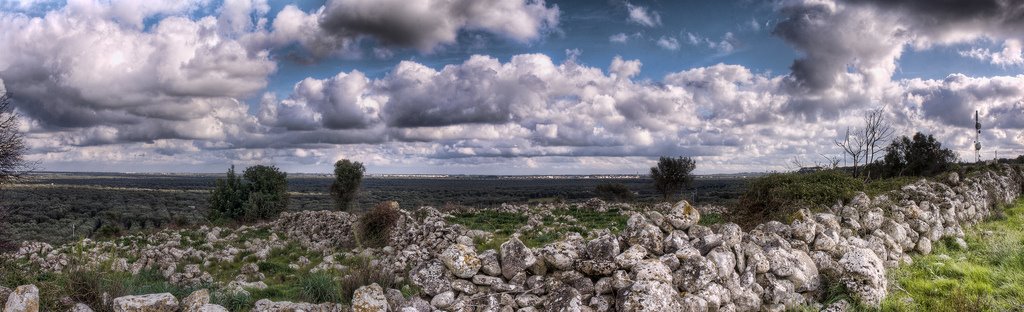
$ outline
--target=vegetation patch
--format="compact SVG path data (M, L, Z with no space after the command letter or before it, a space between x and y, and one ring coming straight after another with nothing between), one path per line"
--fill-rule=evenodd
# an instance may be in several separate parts
M1017 311L1024 305L1024 199L1004 210L1005 214L1003 218L982 224L967 231L966 240L969 247L963 251L947 240L937 243L931 255L914 256L914 264L889 271L890 285L894 285L882 306L882 311Z

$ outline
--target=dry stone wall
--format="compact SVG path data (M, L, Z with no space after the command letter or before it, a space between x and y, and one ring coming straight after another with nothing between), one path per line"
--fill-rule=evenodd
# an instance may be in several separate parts
M419 295L404 299L399 291L370 284L356 291L351 305L257 301L252 311L593 311L784 311L805 305L840 311L850 303L840 302L828 307L818 304L828 283L842 283L854 299L865 305L878 305L887 293L886 269L911 262L910 253L931 253L932 245L944 239L963 245L964 228L989 217L996 205L1008 203L1021 195L1024 173L1020 167L1004 166L962 179L954 173L938 181L921 180L892 193L872 198L860 193L848 204L834 206L823 212L800 211L789 224L768 221L747 232L733 223L699 226L700 210L684 202L644 211L623 210L630 218L621 234L599 229L584 236L575 233L547 246L532 249L514 236L494 250L475 250L472 238L489 235L445 222L446 214L429 207L403 213L387 247L349 250L356 243L353 228L357 218L347 213L326 211L288 213L273 222L229 230L202 228L204 245L243 241L243 245L220 248L194 248L186 243L193 239L170 230L147 236L147 244L82 241L77 248L92 260L86 267L110 262L113 270L137 272L145 268L156 269L179 285L209 285L210 275L203 271L218 261L229 261L242 252L254 260L265 259L269 253L293 241L324 256L313 270L344 269L333 257L339 252L372 256L374 265L399 274L419 289ZM224 311L223 307L209 304L209 294L202 290L180 302L168 293L114 298L115 311ZM27 242L12 256L44 271L60 271L69 265L68 246L52 247L46 244ZM28 284L13 290L0 287L0 299L5 299L5 311L37 311L40 292ZM220 286L220 292L264 287L258 268L250 262L230 284ZM240 236L257 229L270 229L270 237L245 239ZM132 263L114 255L126 253L137 255ZM186 259L203 259L201 264L177 265ZM293 266L311 265L304 257ZM74 310L89 311L79 303ZM600 207L601 203L593 202L586 205Z
M806 305L827 309L842 309L850 304L844 300L828 307L820 305L826 280L844 284L850 295L863 305L878 306L888 291L885 269L912 262L911 253L930 253L932 244L944 239L963 245L964 228L989 217L995 205L1009 203L1020 195L1023 179L1021 169L1005 166L962 180L954 173L940 181L921 180L892 193L872 198L860 193L849 203L816 214L803 209L790 224L769 221L747 232L730 223L708 227L697 224L701 213L684 201L662 211L632 212L626 229L621 234L597 233L588 239L575 235L541 248L528 248L514 237L495 251L479 251L457 242L409 271L410 280L423 289L423 296L434 308L449 311L784 311Z

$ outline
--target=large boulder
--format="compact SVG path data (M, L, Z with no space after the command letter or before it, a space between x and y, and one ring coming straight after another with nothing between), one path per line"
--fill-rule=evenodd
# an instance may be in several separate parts
M439 260L434 259L420 264L410 272L410 282L415 285L421 288L424 293L431 296L444 292L452 290L451 282L452 276L443 263Z
M351 302L353 312L385 312L390 310L390 308L383 290L378 284L374 283L367 286L362 286L355 291Z
M23 285L18 287L8 296L6 304L3 310L5 312L39 312L39 289L34 285Z
M173 312L178 311L179 305L178 301L171 293L154 294L134 296L124 296L113 299L113 310L116 312Z
M519 273L532 266L537 262L537 258L531 250L521 241L518 238L514 237L500 245L500 254L501 270L502 274L506 279L510 279Z
M456 243L451 245L440 254L439 258L454 275L460 278L469 278L477 274L483 264L473 248L465 245Z
M686 231L689 227L698 223L700 219L700 212L686 201L685 200L681 200L674 205L669 211L666 217L668 221L674 228Z
M840 280L850 292L852 296L863 304L870 306L877 307L885 297L887 289L885 271L883 262L871 249L853 247L851 250L844 254L839 263L843 270Z

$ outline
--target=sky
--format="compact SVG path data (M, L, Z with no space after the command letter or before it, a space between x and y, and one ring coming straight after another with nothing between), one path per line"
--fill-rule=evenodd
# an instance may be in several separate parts
M966 160L974 160L974 112L978 110L982 125L983 158L1024 154L1024 0L779 0L773 1L331 0L286 2L269 0L0 0L0 92L11 93L29 148L27 158L48 171L177 172L223 172L231 165L273 164L289 172L331 172L334 161L345 158L365 163L369 173L492 174L541 174L646 173L659 156L693 156L700 174L789 170L843 156L834 143L846 130L861 127L865 113L880 109L899 135L931 134Z

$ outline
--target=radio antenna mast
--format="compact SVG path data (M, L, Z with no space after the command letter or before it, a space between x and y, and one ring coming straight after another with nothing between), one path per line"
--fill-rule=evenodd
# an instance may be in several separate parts
M974 147L975 147L976 157L976 162L980 162L980 157L981 143L980 139L981 127L978 111L976 110L975 118L976 124L975 123L976 128L976 132L975 135L976 135Z

